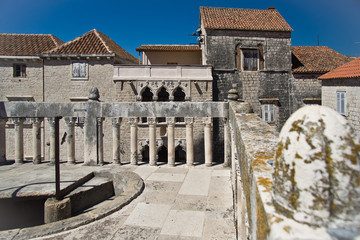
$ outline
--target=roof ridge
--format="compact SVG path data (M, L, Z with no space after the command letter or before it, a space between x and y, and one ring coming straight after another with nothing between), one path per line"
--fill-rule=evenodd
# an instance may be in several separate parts
M47 52L50 53L63 48L79 40L92 32L94 30L91 30L87 32L78 37L63 44Z
M92 32L93 30L96 35L100 40L105 47L109 53L113 53L114 52L110 50L110 49L106 43L102 38L100 35L98 30L94 29L93 28Z
M58 47L60 45L57 42L54 35L53 34L50 34L50 36L56 47ZM60 46L61 46L61 45Z

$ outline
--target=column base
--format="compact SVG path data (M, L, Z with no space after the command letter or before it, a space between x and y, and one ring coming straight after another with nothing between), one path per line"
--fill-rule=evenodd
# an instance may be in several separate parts
M206 168L207 167L211 167L212 165L212 163L205 163Z

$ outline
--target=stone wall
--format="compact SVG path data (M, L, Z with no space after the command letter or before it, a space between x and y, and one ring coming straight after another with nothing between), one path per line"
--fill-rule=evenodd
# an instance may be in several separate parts
M329 107L335 110L337 106L336 93L338 91L346 91L346 117L350 123L353 127L356 133L360 136L360 78L354 78L356 79L332 80L323 80L322 85L322 105Z
M317 104L322 103L316 100L321 99L321 80L316 79L322 74L299 74L293 73L291 80L290 86L291 102L291 113L295 112L298 109L308 104Z
M268 32L246 31L214 30L207 29L204 38L204 44L202 45L203 53L203 64L212 65L214 78L213 89L214 93L213 98L216 101L223 101L226 97L227 92L231 89L233 84L236 84L239 91L239 97L250 103L255 113L261 116L261 104L259 99L264 98L277 98L278 115L276 121L276 125L280 128L290 114L289 81L291 74L291 32ZM242 48L250 48L257 49L259 44L262 45L264 58L264 68L258 71L243 71L236 66L236 50L239 45Z
M338 114L330 109L319 106L308 106L299 110L288 119L279 135L275 128L263 122L254 114L249 114L246 110L246 103L229 102L229 115L231 131L232 177L234 196L235 214L239 239L355 239L359 236L360 227L357 214L360 200L360 188L356 183L359 178L359 164L360 156L358 151L360 139L352 133L350 125ZM339 129L340 134L336 133Z
M15 60L8 60L0 59L0 101L9 101L8 97L28 97L24 100L36 101L40 102L43 101L43 64L41 59L35 59L23 60L19 59ZM26 77L13 77L13 64L16 63L26 64Z

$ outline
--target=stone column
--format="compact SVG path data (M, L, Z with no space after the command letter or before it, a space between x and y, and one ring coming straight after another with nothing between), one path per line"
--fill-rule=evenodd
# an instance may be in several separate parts
M194 152L193 133L193 125L194 119L191 117L187 117L185 118L186 130L186 162L188 166L192 166L194 163Z
M75 124L76 118L70 117L66 117L64 118L66 125L66 130L67 134L66 138L67 152L67 163L71 164L75 164Z
M137 165L137 157L138 159L137 152L137 131L138 119L136 118L129 118L130 128L130 142L131 140L130 147L130 161L131 165Z
M168 165L171 166L175 166L175 118L173 117L169 117L171 118L165 118L167 119L168 129L167 133L168 135Z
M121 118L112 118L113 134L113 164L121 164L120 157L120 128Z
M212 166L212 141L211 130L212 120L210 117L204 119L204 134L205 150L204 148L205 154L205 166L207 167Z
M149 131L149 160L150 166L154 166L157 164L156 155L157 155L156 148L156 118L154 117L148 117Z
M7 119L5 118L0 118L0 165L6 163L6 125Z
M225 167L229 167L230 166L231 152L230 133L229 128L229 122L227 118L225 118L223 119L224 125L224 162L223 166Z
M25 119L21 118L15 118L13 119L15 134L15 163L18 164L22 164L24 161L24 157L23 138L23 123Z
M98 118L97 119L97 129L98 147L98 164L100 165L104 165L104 161L103 144L103 124L104 118L100 117Z
M50 164L55 164L55 154L56 156L55 150L56 152L55 145L56 137L55 122L55 118L47 118L47 120L50 126L50 159Z
M33 118L32 121L32 126L33 144L33 163L36 164L40 164L41 162L41 125L42 119L38 118Z

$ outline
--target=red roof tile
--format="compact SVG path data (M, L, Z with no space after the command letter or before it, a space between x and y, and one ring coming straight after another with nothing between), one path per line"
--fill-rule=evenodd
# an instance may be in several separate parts
M90 54L96 54L101 55L114 54L118 56L134 63L138 63L137 57L136 58L126 51L106 35L102 33L95 29L90 31L75 39L68 42L57 48L47 52L47 54L52 55L67 55Z
M186 51L201 51L200 47L197 45L143 45L137 48L136 47L136 51Z
M292 63L293 65L291 70L295 73L325 73L330 71L350 61L351 60L347 56L343 55L328 47L324 46L293 46L292 49L293 56Z
M326 79L338 79L355 78L359 78L360 76L360 57L357 58L337 68L332 71L325 74L318 78L323 80Z
M272 8L267 10L251 9L226 8L204 7L200 7L200 17L206 29L223 29L244 30L267 31L293 31L289 25L277 10Z
M14 34L0 33L0 55L5 56L36 56L41 53L55 48L64 43L62 41L53 35L49 34Z

